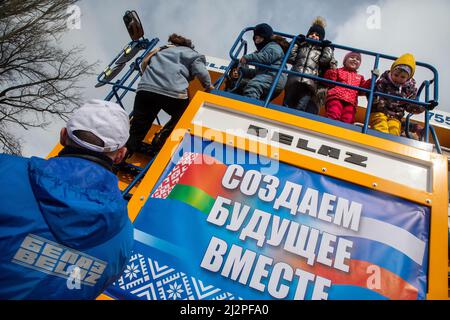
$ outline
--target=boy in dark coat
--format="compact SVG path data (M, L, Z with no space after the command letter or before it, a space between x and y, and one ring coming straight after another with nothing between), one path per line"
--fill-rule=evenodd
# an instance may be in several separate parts
M273 38L273 29L266 23L260 24L255 27L253 40L257 49L256 52L246 55L241 58L240 63L243 64L254 62L277 68L281 67L284 56L284 52L282 48ZM260 99L267 95L275 79L277 72L273 70L257 67L256 69L242 68L244 78L251 78L243 89L243 95L255 99ZM286 75L282 74L277 85L277 90L281 91L284 87L286 83Z

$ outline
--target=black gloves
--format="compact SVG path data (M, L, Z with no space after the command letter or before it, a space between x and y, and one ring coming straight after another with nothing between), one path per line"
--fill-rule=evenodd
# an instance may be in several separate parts
M437 101L433 100L429 102L429 106L428 110L431 111L435 109L439 104Z
M324 47L328 47L331 46L332 42L328 40L323 40L322 42L322 46Z
M305 35L301 34L300 33L297 37L296 43L299 44L300 44L305 41L306 37Z

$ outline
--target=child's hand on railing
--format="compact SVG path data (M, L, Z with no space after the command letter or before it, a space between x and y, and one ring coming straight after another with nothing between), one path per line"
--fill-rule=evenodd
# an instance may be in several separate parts
M429 106L428 110L431 111L435 109L439 104L437 101L433 100L429 102Z
M323 40L322 42L322 46L324 47L328 47L331 46L332 42L328 40Z
M379 69L375 69L371 71L372 75L374 75L378 78L380 75L380 70Z
M242 64L246 64L247 62L248 61L244 58L246 57L241 57L240 62Z
M301 34L300 33L297 37L297 44L299 44L305 41L306 37L305 35Z
M425 111L424 107L415 105L410 105L407 107L407 111L410 113L416 114L420 114L424 112Z

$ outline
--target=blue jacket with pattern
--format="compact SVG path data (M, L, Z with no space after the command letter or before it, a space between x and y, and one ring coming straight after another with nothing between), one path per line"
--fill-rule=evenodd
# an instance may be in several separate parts
M127 204L123 199L117 185L118 181L115 175L98 164L84 159L72 157L45 160L34 157L30 159L0 154L0 182L2 189L0 196L0 299L94 299L119 277L130 257L133 244L133 227L127 215Z

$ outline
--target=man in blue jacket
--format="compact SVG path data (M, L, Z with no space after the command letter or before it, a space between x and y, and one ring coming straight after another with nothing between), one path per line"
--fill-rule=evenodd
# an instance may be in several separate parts
M0 154L0 184L2 188L0 196L0 299L94 299L108 286L120 276L130 257L133 244L133 228L127 213L127 206L118 187L118 180L111 170L112 164L121 162L126 152L125 144L129 136L129 121L127 113L117 104L93 99L76 111L61 132L60 141L64 148L57 157L46 160L34 157L30 159Z

